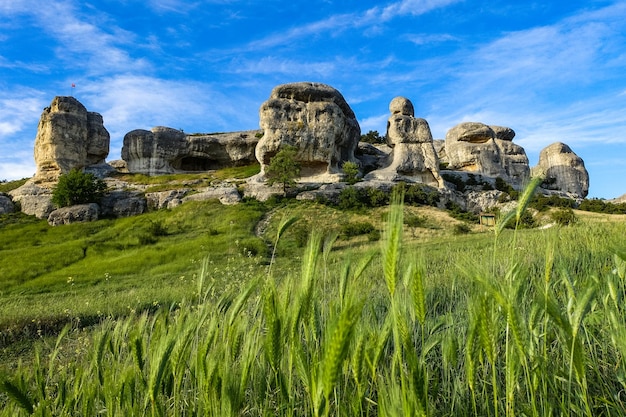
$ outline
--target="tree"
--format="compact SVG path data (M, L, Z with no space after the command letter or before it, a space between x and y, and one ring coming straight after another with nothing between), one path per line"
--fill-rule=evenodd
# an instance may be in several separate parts
M345 179L348 184L352 185L359 181L358 177L359 171L358 165L354 162L350 161L346 161L342 166L342 170L345 176Z
M300 164L295 160L296 154L296 148L291 146L283 146L280 150L271 160L269 166L265 169L266 183L271 186L275 183L282 183L283 191L286 194L288 188L295 186L296 180L300 175Z
M375 144L380 144L385 142L385 137L381 137L378 131L374 130L370 130L365 134L361 135L361 137L360 141Z
M96 178L92 173L85 173L77 169L72 169L69 173L61 175L57 185L53 191L52 198L52 202L58 207L64 207L78 204L93 203L97 203L102 197L106 189L106 183L100 179Z

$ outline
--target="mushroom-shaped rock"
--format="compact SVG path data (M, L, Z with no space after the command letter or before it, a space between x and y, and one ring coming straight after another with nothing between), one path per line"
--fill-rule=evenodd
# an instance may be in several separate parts
M284 146L292 146L296 148L296 159L301 165L301 176L318 181L330 181L338 179L341 165L347 161L356 162L354 154L360 138L360 127L352 110L339 91L325 84L305 82L280 85L274 88L268 100L260 106L260 126L264 134L256 146L255 155L261 166L261 172L258 178L263 178L265 170L274 155Z
M64 174L75 168L80 169L92 165L103 163L109 152L110 135L104 127L102 116L94 112L89 112L75 97L57 96L53 100L50 106L44 109L40 118L35 144L34 153L37 170L33 181L40 183L55 182L60 174Z
M533 176L542 176L544 180L542 188L550 190L561 191L573 195L578 198L583 198L587 196L589 185L589 176L583 161L579 156L575 154L569 146L560 142L556 142L546 147L540 152L538 165L532 168L532 172Z
M433 139L427 120L420 118L415 118L411 101L403 97L396 97L391 102L389 108L392 114L388 120L386 136L388 145L393 148L388 160L387 166L368 174L365 179L386 180L405 180L423 183L439 187L443 187L443 181L439 174L439 161L433 145Z
M493 177L501 177L505 179L515 187L520 187L527 178L530 171L526 154L522 147L512 142L515 132L508 127L492 126L475 122L465 122L454 127L447 132L444 150L449 169L471 172Z

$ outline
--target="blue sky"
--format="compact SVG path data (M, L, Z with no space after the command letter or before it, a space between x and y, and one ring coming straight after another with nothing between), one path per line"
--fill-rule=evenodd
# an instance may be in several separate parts
M567 143L584 160L590 175L590 197L612 198L626 193L626 1L597 1L399 0L377 1L357 0L202 0L97 0L0 0L0 179L15 179L34 175L33 145L40 113L56 95L75 95L89 110L101 113L112 140L109 160L119 159L124 134L133 129L164 125L190 132L217 132L258 129L258 109L275 85L299 81L323 82L339 89L356 113L363 133L375 129L384 135L390 99L400 95L412 100L417 116L427 119L435 138L444 138L447 130L464 120L511 127L518 133L514 141L525 148L532 166L537 163L540 149L556 141Z

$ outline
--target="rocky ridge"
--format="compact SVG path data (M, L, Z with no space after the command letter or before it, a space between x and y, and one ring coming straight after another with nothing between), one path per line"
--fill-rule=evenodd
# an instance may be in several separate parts
M328 85L317 83L294 83L277 86L259 109L260 130L212 134L186 134L181 130L160 126L149 130L137 129L125 134L121 160L105 164L109 143L109 136L98 113L89 112L74 97L56 97L42 114L35 144L36 175L23 186L0 198L0 209L8 213L16 202L24 213L47 219L52 224L109 216L119 217L138 214L148 209L171 208L190 200L217 199L226 204L236 204L244 196L265 199L283 192L277 187L267 187L264 182L264 170L281 147L288 145L297 148L297 159L302 167L298 199L335 198L345 186L341 167L347 160L358 164L363 180L354 186L375 188L388 192L396 182L416 183L439 190L443 203L451 201L465 209L476 212L483 211L498 204L502 191L492 190L497 178L503 180L515 189L521 189L532 174L545 177L540 192L582 200L587 194L589 177L583 162L567 145L556 143L543 149L538 166L531 169L524 149L512 141L516 135L512 128L473 122L461 123L448 131L445 140L433 140L427 120L415 116L411 100L398 96L390 102L385 144L377 145L359 142L360 128L354 113L340 92ZM166 191L146 193L144 188L118 180L112 173L123 172L156 175L187 172L199 173L226 167L252 164L256 160L261 165L260 173L244 183L221 182L204 188L182 187ZM58 176L72 169L84 169L106 179L110 189L96 211L92 208L56 211L51 202L51 191ZM468 185L459 190L458 181Z

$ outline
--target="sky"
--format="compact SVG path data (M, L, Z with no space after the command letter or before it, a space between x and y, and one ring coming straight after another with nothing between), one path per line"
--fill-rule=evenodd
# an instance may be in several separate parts
M533 167L542 148L558 141L568 144L584 161L590 176L590 198L614 198L626 193L626 1L597 0L517 1L483 0L203 0L0 0L0 181L31 177L35 171L33 148L40 114L55 96L73 95L91 111L101 113L112 140L108 160L119 159L124 135L131 130L163 126L204 133L259 129L258 109L276 85L307 80L328 84L340 91L357 116L363 134L373 129L385 134L389 102L398 95L412 100L416 117L427 119L435 139L444 139L447 131L460 122L471 121L510 127L516 131L514 142L524 147Z

